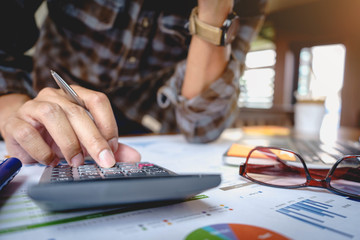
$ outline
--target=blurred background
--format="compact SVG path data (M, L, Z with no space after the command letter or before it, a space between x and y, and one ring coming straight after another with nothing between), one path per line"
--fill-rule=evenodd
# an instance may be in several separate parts
M244 75L239 81L241 85L241 94L239 98L238 105L241 111L234 125L236 127L258 125L271 125L294 126L294 106L300 101L323 101L325 108L325 119L331 128L342 126L360 128L360 0L269 0L266 19L257 39L253 42L246 60L246 70ZM47 14L45 2L36 14L39 26Z
M266 19L258 37L252 46L246 61L246 72L240 80L242 90L239 100L239 106L241 110L236 126L268 124L283 125L294 125L294 107L297 102L306 100L311 101L324 101L326 121L332 127L360 127L360 0L269 0Z

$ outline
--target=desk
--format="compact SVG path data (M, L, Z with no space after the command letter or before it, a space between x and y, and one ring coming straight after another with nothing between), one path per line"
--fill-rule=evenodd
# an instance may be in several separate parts
M69 213L47 213L38 208L26 195L26 185L37 182L43 169L40 165L24 166L21 171L7 187L0 197L0 239L35 239L180 239L214 239L210 232L214 233L218 236L225 235L233 239L235 235L242 236L249 240L250 231L264 239L360 239L360 233L358 229L360 202L350 200L322 189L310 188L291 190L266 187L252 183L238 176L238 168L222 165L222 155L231 143L242 137L242 131L233 130L224 132L216 142L204 145L187 143L181 135L133 137L120 138L120 141L138 149L142 156L143 161L150 161L179 173L203 172L210 173L221 173L223 181L219 187L202 193L198 198L172 205L140 209L122 209L75 212ZM4 154L4 144L0 143L0 154ZM302 215L296 215L293 211L300 211Z

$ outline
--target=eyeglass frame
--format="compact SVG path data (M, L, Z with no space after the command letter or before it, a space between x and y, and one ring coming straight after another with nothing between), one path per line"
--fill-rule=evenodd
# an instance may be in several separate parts
M345 155L337 160L334 164L329 170L325 178L323 179L316 179L312 177L308 168L305 161L300 154L291 150L283 148L275 147L257 146L250 151L247 156L246 161L239 166L239 175L245 178L262 185L267 186L290 189L305 187L317 187L324 188L334 193L346 196L353 198L360 199L360 196L342 191L331 186L330 182L334 172L337 167L344 159L353 158L360 158L360 155ZM248 161L252 153L252 152L261 150L262 149L271 149L289 152L295 155L301 162L304 168L306 178L306 182L304 184L288 186L283 186L271 184L263 182L257 180L252 178L246 174L246 168L248 165ZM283 163L283 162L279 160L278 155L276 160ZM290 167L294 167L296 166L286 165ZM313 169L313 171L320 170L318 169Z

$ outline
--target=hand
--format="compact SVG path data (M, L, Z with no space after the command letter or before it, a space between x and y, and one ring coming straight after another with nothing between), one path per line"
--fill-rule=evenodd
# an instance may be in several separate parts
M54 166L58 164L60 158L65 158L69 164L76 167L83 164L85 156L89 154L101 167L110 167L114 165L116 161L123 161L134 162L140 160L140 154L132 148L118 142L118 130L109 101L103 93L93 91L77 86L72 86L85 103L86 107L94 117L94 121L92 121L83 108L69 101L61 89L46 88L39 92L38 96L32 100L27 101L21 105L17 104L15 108L16 111L9 114L11 107L3 107L5 102L11 98L20 99L16 96L1 96L0 101L1 114L0 121L0 127L1 133L5 140L8 153L12 156L17 157L24 163L30 163L36 161L46 165L50 165ZM6 116L5 120L2 116Z

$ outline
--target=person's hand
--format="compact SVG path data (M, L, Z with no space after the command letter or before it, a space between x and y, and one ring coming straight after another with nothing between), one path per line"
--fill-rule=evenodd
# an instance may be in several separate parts
M78 166L83 164L85 156L89 154L101 167L110 167L114 165L116 161L120 161L135 162L140 160L140 154L132 148L118 142L118 130L111 106L106 96L102 93L93 91L77 86L72 86L79 96L84 102L87 108L94 118L94 121L89 117L84 108L77 105L68 100L62 90L50 88L45 88L39 92L37 97L22 104L15 104L15 112L9 113L12 108L4 106L4 102L8 101L9 105L12 97L15 103L18 96L3 96L0 99L0 108L6 109L0 113L7 118L0 117L0 128L2 136L5 140L8 153L12 156L17 157L24 163L30 163L36 161L46 165L54 166L58 164L60 158L65 158L68 163L72 166Z

